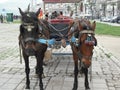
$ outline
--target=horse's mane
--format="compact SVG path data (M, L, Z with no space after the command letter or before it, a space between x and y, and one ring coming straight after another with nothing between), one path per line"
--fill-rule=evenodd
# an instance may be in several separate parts
M82 19L79 21L82 26L84 30L91 30L92 29L90 21L85 19Z
M21 21L25 22L26 23L34 22L38 22L38 20L37 16L35 12L25 12L21 19Z

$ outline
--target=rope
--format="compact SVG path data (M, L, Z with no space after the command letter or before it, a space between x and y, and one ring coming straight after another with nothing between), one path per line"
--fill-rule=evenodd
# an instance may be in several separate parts
M56 29L53 25L49 23L49 24L53 29L54 30L59 34L59 37L60 35L63 39L64 35L60 32L67 30L69 27L69 26L62 29Z
M56 29L53 25L49 23L50 26L56 31L60 31L60 32L65 30L69 28L69 26L62 29Z

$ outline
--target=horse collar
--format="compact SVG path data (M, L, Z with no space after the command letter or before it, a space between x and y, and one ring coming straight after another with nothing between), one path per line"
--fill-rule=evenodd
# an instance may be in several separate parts
M83 33L90 34L94 34L94 31L92 30L83 30L79 32L81 33L79 34L85 34Z

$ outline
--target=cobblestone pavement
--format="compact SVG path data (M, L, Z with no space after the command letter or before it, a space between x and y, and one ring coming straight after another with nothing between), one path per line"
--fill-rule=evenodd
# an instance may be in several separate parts
M20 65L19 54L18 43L19 25L17 24L0 24L0 90L24 90L25 86L25 79L24 66L24 62L21 64ZM120 90L120 62L113 56L109 55L109 53L105 51L105 49L100 46L96 46L94 50L94 53L92 61L92 66L90 71L92 74L92 79L90 83L91 90ZM44 70L45 78L43 78L43 81L45 90L72 90L73 82L73 63L72 56L70 55L54 55L52 59L48 62L47 66L44 66ZM30 57L30 66L31 70L30 73L31 89L29 90L39 90L38 83L38 79L35 75L35 69L34 69L36 62L34 58L35 57ZM84 87L84 76L79 75L79 85L78 90L85 90ZM68 47L64 49L64 48L59 49L59 53L65 52L69 52L70 54L71 50L69 46ZM89 74L89 79L90 77L90 72Z

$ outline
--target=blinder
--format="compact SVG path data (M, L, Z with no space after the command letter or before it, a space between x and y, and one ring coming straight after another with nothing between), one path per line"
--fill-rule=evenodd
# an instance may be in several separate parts
M33 28L34 30L35 25L34 27L33 23L23 23L22 25L28 32L32 31Z
M91 34L87 34L87 37L85 41L85 44L91 46L95 45L95 42L92 35Z
M86 45L92 46L96 46L96 43L94 35L94 31L90 30L81 30L83 31L79 32L79 36L80 40L79 44L80 46L83 42L81 42L81 35L83 34L87 34L86 40L84 42Z

